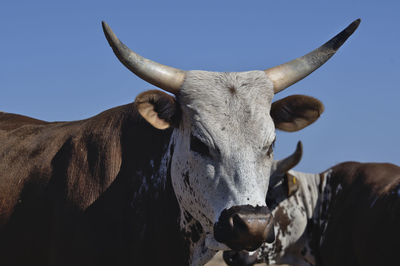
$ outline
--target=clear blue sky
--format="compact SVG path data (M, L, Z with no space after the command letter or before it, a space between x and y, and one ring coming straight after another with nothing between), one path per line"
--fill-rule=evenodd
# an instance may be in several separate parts
M302 55L319 46L360 16L362 22L358 30L329 62L307 78L278 95L276 99L292 94L307 94L320 99L325 105L325 112L317 122L305 130L295 133L279 133L274 157L278 159L292 152L298 139L304 143L304 157L297 169L302 171L319 172L335 164L346 160L390 162L400 164L400 123L399 119L400 83L400 1L341 0L335 1L273 1L269 0L237 1L228 0L176 1L74 1L4 1L0 3L0 110L27 115L48 121L73 120L87 118L109 108L133 101L137 93L153 87L130 73L116 58L105 40L101 27L101 20L106 20L123 42L141 55L162 63L186 70L199 69L214 71L242 71L268 68Z

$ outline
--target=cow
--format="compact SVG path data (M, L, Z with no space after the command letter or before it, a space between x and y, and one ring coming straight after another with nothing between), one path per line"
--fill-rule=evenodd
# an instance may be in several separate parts
M398 242L400 235L400 167L387 163L373 163L343 162L319 174L312 174L295 171L282 172L278 170L271 178L271 185L266 202L273 210L273 215L276 223L275 227L276 241L271 244L266 243L258 250L250 253L245 251L236 252L232 251L224 253L224 258L228 265L252 265L257 262L261 263L298 265L351 266L399 265ZM290 159L297 162L301 159L301 147Z
M133 103L113 108L87 119L69 122L48 122L16 114L0 113L0 265L203 265L220 249L255 250L264 242L272 242L274 238L271 212L264 201L270 181L268 177L273 160L272 149L276 129L292 132L302 129L315 121L323 111L323 103L312 97L294 94L271 104L274 95L308 75L327 61L358 27L360 20L356 20L340 33L319 48L300 58L266 70L235 73L225 73L201 71L186 71L163 65L142 57L131 50L120 41L104 21L102 25L107 40L118 59L137 76L165 91L151 90L139 94Z

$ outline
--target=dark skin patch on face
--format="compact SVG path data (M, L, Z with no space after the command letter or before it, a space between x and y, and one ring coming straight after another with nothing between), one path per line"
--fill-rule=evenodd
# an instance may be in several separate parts
M201 223L196 222L196 223L191 225L190 228L190 238L193 243L195 243L199 241L200 239L200 237L203 232L203 230L200 224Z
M186 239L191 239L189 240L193 243L199 242L200 238L204 231L203 230L202 226L198 222L194 221L194 219L190 213L186 211L185 210L183 214L186 222L186 224L190 224L191 222L195 222L189 226L189 231L185 231L184 234Z
M188 212L186 211L184 211L184 217L185 219L188 223L192 221L193 219L192 215Z
M187 172L186 172L183 174L184 178L184 184L188 187L190 187L189 174L188 170Z
M189 188L191 194L193 195L195 194L193 188L191 186L189 176L189 171L185 172L183 175L184 179L184 183L187 188Z

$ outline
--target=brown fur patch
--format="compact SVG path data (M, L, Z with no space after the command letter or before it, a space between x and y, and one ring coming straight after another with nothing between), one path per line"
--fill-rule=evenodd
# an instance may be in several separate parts
M285 213L285 209L281 207L277 207L277 209L274 216L274 220L279 223L279 226L281 230L283 235L286 235L288 232L288 227L290 224L290 219L287 213Z

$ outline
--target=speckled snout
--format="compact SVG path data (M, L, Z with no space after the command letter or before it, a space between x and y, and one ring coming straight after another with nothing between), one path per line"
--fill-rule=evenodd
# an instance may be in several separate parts
M262 207L258 206L243 205L241 206L236 206L223 210L218 221L214 226L214 236L216 240L227 245L230 248L234 250L242 250L253 251L260 247L262 243L266 242L271 243L275 240L275 237L273 227L273 219L272 214L266 205Z

